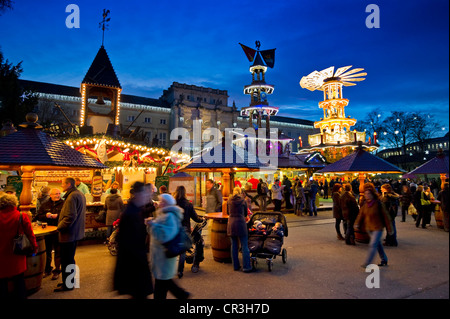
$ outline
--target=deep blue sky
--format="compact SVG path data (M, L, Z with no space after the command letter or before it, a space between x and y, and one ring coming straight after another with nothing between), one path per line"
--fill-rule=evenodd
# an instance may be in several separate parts
M109 27L105 35L105 46L123 88L123 93L158 98L173 81L227 90L229 95L229 106L235 101L238 108L249 105L249 97L243 94L243 87L251 82L250 65L238 43L242 43L253 48L256 40L261 41L261 50L276 48L275 67L266 72L266 82L275 85L274 95L269 96L270 105L280 107L279 115L290 116L317 121L324 115L317 105L324 95L319 91L311 92L299 86L300 78L316 70L320 71L330 66L340 67L349 65L364 68L368 74L365 81L344 89L344 97L351 99L345 114L361 120L374 108L381 112L419 110L432 113L447 131L449 126L449 0L413 0L405 1L355 0L351 1L341 0L303 1L298 0L260 1L233 0L221 1L210 0L140 1L93 1L77 0L17 1L12 9L0 15L0 47L7 59L14 64L23 61L24 79L74 86L79 86L101 44L101 31L98 26L104 7L111 11ZM66 6L71 3L77 4L80 9L80 29L66 29ZM380 29L368 29L365 24L368 14L364 11L369 3L376 3L380 9Z

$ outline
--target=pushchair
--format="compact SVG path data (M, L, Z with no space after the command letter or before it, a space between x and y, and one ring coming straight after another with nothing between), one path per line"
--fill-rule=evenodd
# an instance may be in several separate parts
M288 237L288 229L285 216L279 212L259 212L253 214L248 223L249 229L248 243L252 267L255 270L258 262L257 259L262 258L266 260L269 271L272 271L273 261L277 256L281 256L283 264L287 262L287 250L282 247L284 241L284 237ZM259 220L265 227L265 229L260 231L250 228ZM282 233L272 231L276 223L281 223L283 229Z
M192 264L191 270L193 273L197 273L199 269L199 265L204 259L204 241L202 235L202 229L208 224L206 219L200 223L196 223L191 232L191 236L193 244L193 247L186 252L186 258L185 260L187 264Z
M114 229L110 236L107 240L107 246L109 251L112 256L117 256L118 252L118 244L116 238L119 230L118 225L119 227L119 221L121 220L117 219L113 224L113 229Z

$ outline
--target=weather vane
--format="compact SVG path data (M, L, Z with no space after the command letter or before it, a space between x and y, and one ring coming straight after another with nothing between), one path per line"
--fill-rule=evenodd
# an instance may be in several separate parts
M99 24L99 28L101 28L103 33L102 36L102 47L104 43L104 32L106 30L109 25L106 23L110 21L110 18L107 18L110 12L110 10L103 9L103 19Z

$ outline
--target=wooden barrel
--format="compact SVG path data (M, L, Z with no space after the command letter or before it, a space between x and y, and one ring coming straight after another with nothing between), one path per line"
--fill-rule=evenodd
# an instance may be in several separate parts
M38 244L38 250L35 256L27 257L27 269L24 274L25 283L28 294L33 293L37 291L41 286L43 275L45 269L46 257L46 250L44 236L36 236L37 246Z
M360 243L369 243L370 241L370 236L364 230L356 229L354 230L355 240L356 241Z
M227 234L227 225L228 219L213 219L211 230L211 242L212 254L215 261L226 263L231 263L231 241Z
M443 214L443 213L441 209L440 205L436 205L434 215L435 213L435 218L437 227L441 229L444 229Z

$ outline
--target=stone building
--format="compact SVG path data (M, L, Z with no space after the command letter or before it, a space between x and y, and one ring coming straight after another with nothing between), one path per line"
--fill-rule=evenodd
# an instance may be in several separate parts
M241 116L241 112L235 104L229 105L229 96L226 90L209 88L175 82L170 87L163 91L159 98L152 98L126 94L122 94L122 88L104 47L102 45L79 87L81 88L62 85L25 80L20 80L23 87L35 91L39 96L39 101L35 111L39 116L39 122L45 126L58 130L59 135L63 135L79 128L82 133L93 134L107 133L111 134L119 132L124 137L132 137L147 144L169 147L177 141L170 141L170 132L176 127L183 127L190 131L194 120L200 119L202 123L202 128L213 127L222 131L226 128L239 128L246 129L249 125L249 119ZM292 138L292 151L297 151L300 136L304 146L308 136L317 132L312 121L280 116L271 116L270 121L271 128L276 128L286 136ZM259 119L261 124L265 126L265 119ZM257 124L257 118L252 121Z

